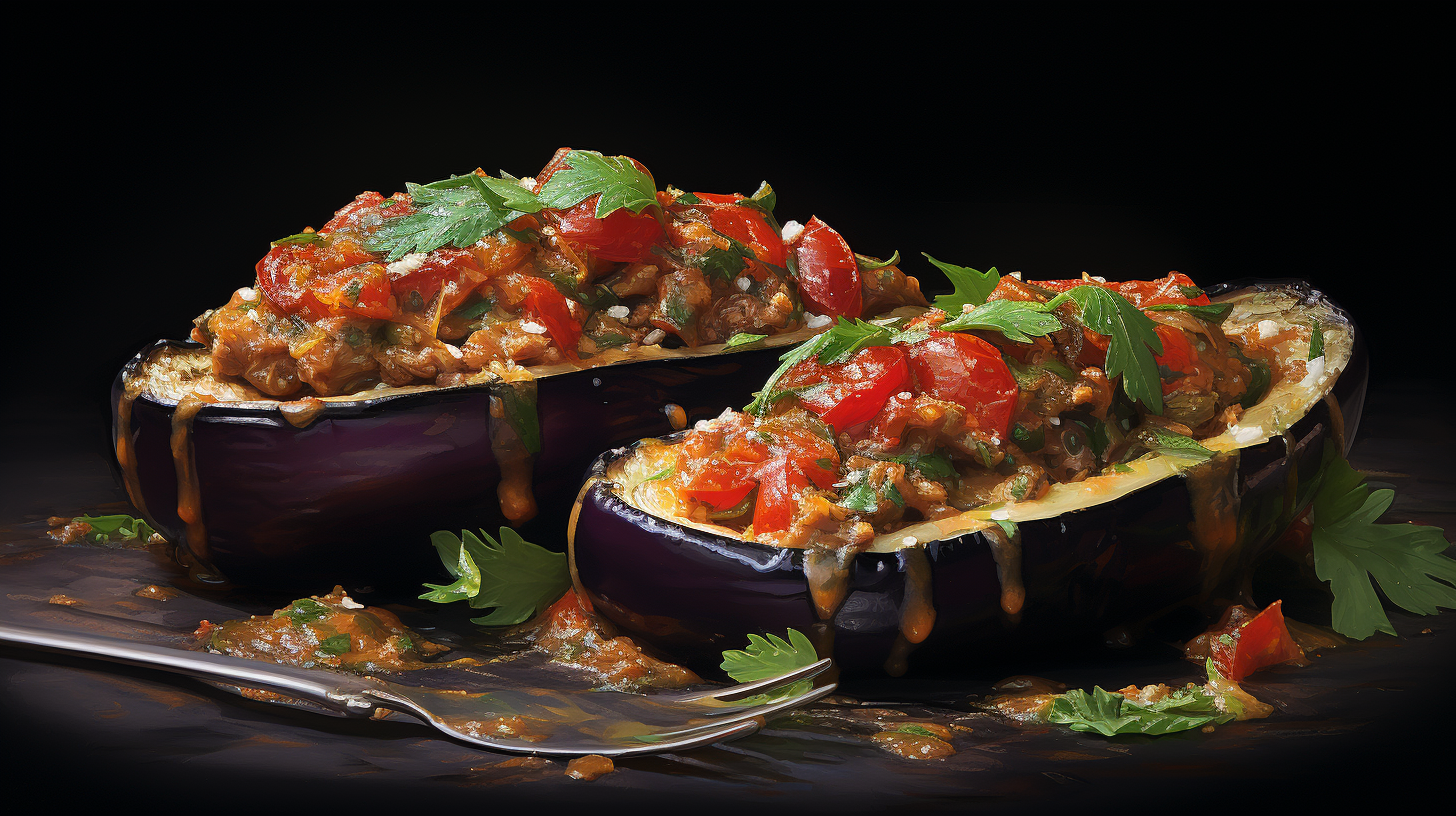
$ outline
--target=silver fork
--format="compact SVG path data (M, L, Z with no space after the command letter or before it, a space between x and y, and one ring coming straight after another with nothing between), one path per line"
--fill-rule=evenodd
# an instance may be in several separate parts
M347 716L372 717L380 708L405 712L462 741L502 751L538 755L573 756L593 754L616 757L678 751L752 734L773 715L814 701L834 691L836 684L806 689L807 681L832 665L828 658L784 675L725 688L690 693L639 695L621 692L514 689L477 693L407 686L376 678L137 643L109 637L0 622L0 643L73 654L158 669L305 700Z

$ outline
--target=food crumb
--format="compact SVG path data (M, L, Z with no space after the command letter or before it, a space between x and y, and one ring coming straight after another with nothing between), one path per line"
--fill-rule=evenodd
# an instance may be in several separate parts
M138 597L148 598L160 601L165 601L178 595L174 590L153 584L136 590L133 594Z
M938 759L957 753L950 743L936 737L902 731L887 731L875 734L871 737L872 741L880 747L900 757L910 759Z
M1204 726L1199 730L1203 733L1212 733L1215 731L1215 727L1211 724L1209 724Z
M1425 628L1420 631L1420 634L1427 635L1432 633L1432 628Z
M48 598L47 602L51 604L70 606L79 606L84 605L82 601L63 594L56 594Z
M592 781L615 770L612 760L604 756L592 754L574 759L568 763L565 775L572 778L585 781Z
M507 759L499 763L493 767L508 768L520 767L534 769L546 767L553 765L551 761L543 757L531 756L523 756Z

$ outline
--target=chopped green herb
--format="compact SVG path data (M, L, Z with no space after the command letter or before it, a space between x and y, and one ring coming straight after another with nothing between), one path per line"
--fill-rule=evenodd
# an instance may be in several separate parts
M1307 359L1311 360L1324 356L1323 330L1321 324L1317 321L1311 322L1311 336Z
M598 349L618 347L627 343L629 340L628 336L619 333L606 333L593 336L593 342L597 345Z
M670 466L643 480L643 483L661 480L671 477L676 471L675 467Z
M913 723L899 724L895 730L899 732L931 737L939 739L938 735L921 725Z
M456 318L464 320L472 320L492 310L495 305L494 298L485 297L457 308L450 316Z
M73 518L72 523L78 522L87 524L92 528L88 536L94 543L119 542L145 542L157 533L146 521L124 514L99 516L84 516Z
M1177 285L1184 297L1191 299L1195 299L1204 295L1204 291L1197 286L1189 286Z
M1029 488L1029 477L1024 474L1018 474L1013 478L1010 489L1011 494L1018 502L1024 499Z
M1190 438L1156 425L1148 425L1140 431L1141 440L1146 447L1157 453L1201 460L1207 460L1215 455L1213 451Z
M890 258L886 260L877 260L864 255L855 254L856 262L859 269L863 272L875 271L883 268L898 264L900 260L899 250L895 250Z
M351 637L347 634L338 634L322 640L317 648L318 652L334 656L342 655L348 652L351 648Z
M732 348L754 344L766 339L768 335L744 333L735 333L725 344L725 348Z
M997 331L1015 342L1029 342L1033 336L1045 336L1064 328L1060 320L1049 312L1043 304L1006 300L994 300L976 307L968 313L959 314L939 327L942 331L959 331L980 330Z
M982 464L988 469L994 468L995 464L994 455L988 446L983 442L977 441L976 445L978 453L981 459Z
M710 278L716 278L726 281L731 281L746 268L747 261L755 257L751 250L735 241L729 249L713 247L694 258L699 269Z
M984 304L999 282L1000 276L994 266L985 273L967 267L963 267L939 261L927 253L922 253L930 262L946 274L954 289L953 294L936 296L933 306L953 316L961 314L963 306L968 304L974 306Z
M885 496L894 504L900 508L904 508L906 503L904 498L896 486L891 482L885 483Z
M1214 323L1222 323L1232 309L1233 303L1200 305L1192 304L1165 303L1152 305L1144 307L1143 311L1178 311L1187 313L1204 320Z
M295 626L301 626L306 623L324 618L331 613L331 609L326 605L312 598L304 598L293 601L287 608L275 613L275 617L284 616L289 617Z
M1040 450L1045 445L1045 426L1038 426L1034 431L1030 431L1022 425L1018 424L1013 426L1011 435L1013 439L1024 451L1033 452Z
M949 458L941 454L908 454L897 456L891 456L890 460L906 465L907 469L918 470L925 478L944 481L958 479L958 474Z
M1106 691L1097 685L1090 694L1079 688L1058 696L1051 705L1048 716L1049 722L1068 725L1074 731L1099 733L1109 737L1122 734L1138 734L1159 735L1200 728L1210 723L1223 723L1234 719L1234 714L1221 712L1215 704L1215 697L1200 688L1179 689L1160 700L1145 706L1126 699L1123 695Z
M301 246L322 243L326 237L315 232L306 232L290 235L285 237L271 242L273 246L283 246L290 245Z
M872 486L866 481L860 481L853 486L849 492L837 503L848 510L872 514L878 512L878 499Z

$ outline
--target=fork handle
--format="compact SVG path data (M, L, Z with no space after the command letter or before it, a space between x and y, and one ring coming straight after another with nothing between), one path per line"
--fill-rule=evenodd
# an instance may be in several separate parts
M371 679L323 670L305 669L211 653L190 651L139 643L98 635L0 622L0 643L35 649L72 654L172 672L207 680L220 681L248 688L260 689L310 701L340 713L353 716L370 716L376 706L367 693L381 689L381 684Z

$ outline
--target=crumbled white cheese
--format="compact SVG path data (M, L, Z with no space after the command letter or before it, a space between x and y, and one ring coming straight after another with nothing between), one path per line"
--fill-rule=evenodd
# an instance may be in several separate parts
M868 472L864 470L855 470L846 474L846 480L850 483L857 483L864 480Z
M1011 277L1017 280L1022 280L1022 272L1018 270L1011 273Z
M895 395L899 398L904 399L913 399L913 394L909 391L903 391Z
M399 260L386 265L386 273L390 280L397 280L417 270L423 266L428 257L423 253L408 253Z
M362 609L366 606L355 601L345 594L340 602L342 606L348 609Z
M752 280L747 277L740 277L735 280L735 284L740 291L748 291L752 284Z
M535 177L523 177L518 180L518 185L527 190L534 192L537 186Z
M643 340L643 344L648 345L656 345L661 343L667 337L666 332L660 329L654 329L645 336Z
M906 547L912 547L919 543L916 537L906 535L901 540L901 544Z
M1276 335L1279 333L1279 325L1273 320L1266 319L1258 321L1257 326L1260 340L1267 339Z
M620 320L627 318L630 313L630 309L623 305L615 305L608 308L606 312L609 317Z
M827 315L816 315L806 312L806 327L814 329L821 328L829 325L833 322L833 318Z
M256 323L262 324L262 321L256 309L249 309L247 313L246 313L249 318Z
M1009 511L1004 508L1000 508L992 511L990 514L990 518L994 520L1009 520Z
M548 330L544 325L529 320L523 320L520 324L521 329L526 332L534 334L546 334Z
M456 359L463 359L463 353L461 349L453 344L445 343L444 346L449 354Z
M784 243L789 244L798 239L805 229L803 225L798 222L793 220L789 220L783 224L781 232L781 238Z
M1239 444L1246 444L1257 440L1263 436L1263 431L1261 427L1255 426L1242 427L1237 425L1233 425L1228 428L1228 432L1233 440Z
M1306 362L1306 374L1300 383L1300 387L1305 388L1312 387L1320 383L1324 379L1325 369L1325 356L1320 356Z
M258 300L258 295L256 289L249 287L244 287L237 290L237 295L245 302L254 302Z

